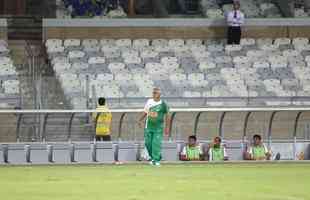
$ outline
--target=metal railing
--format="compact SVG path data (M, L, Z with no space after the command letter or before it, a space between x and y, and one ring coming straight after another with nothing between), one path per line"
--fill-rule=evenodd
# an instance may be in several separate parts
M269 145L272 141L272 133L273 123L275 118L279 113L283 112L287 112L294 111L294 121L292 137L287 139L293 138L293 141L297 141L298 126L301 116L305 112L310 111L310 107L230 107L232 108L224 107L218 108L179 108L171 109L171 121L170 127L173 127L177 115L181 115L181 116L185 113L194 113L195 115L191 123L193 124L193 134L197 135L199 133L197 132L200 122L201 124L201 115L204 113L209 113L216 112L220 113L220 116L218 124L218 135L225 139L223 128L225 120L225 116L229 113L234 112L244 112L245 114L244 120L242 125L243 127L243 131L241 140L245 141L248 135L247 130L249 119L254 112L267 112L271 113L268 122L267 138ZM48 124L48 119L52 117L53 114L62 114L70 116L68 119L68 123L66 127L67 133L66 132L68 141L71 141L72 129L73 122L76 116L84 113L84 114L88 115L92 113L99 113L95 110L0 110L0 114L17 114L16 135L16 142L20 141L20 135L22 120L24 115L30 114L34 115L38 118L43 119L39 121L42 128L42 142L46 141L46 128ZM143 112L143 109L111 109L112 114L117 114L119 115L117 139L120 140L122 139L123 128L124 122L126 115L134 113L138 113ZM172 132L170 129L169 140L172 140Z

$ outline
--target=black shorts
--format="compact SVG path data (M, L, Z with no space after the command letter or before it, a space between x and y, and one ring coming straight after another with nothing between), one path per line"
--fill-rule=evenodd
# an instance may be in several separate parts
M232 26L228 27L227 36L227 44L240 44L241 34L241 27L230 27Z
M109 135L102 136L100 135L96 135L95 139L97 140L95 141L111 141L111 136Z

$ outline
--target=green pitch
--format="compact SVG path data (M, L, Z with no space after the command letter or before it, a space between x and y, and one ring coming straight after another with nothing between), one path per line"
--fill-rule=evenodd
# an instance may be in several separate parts
M110 165L84 166L49 166L15 167L0 167L0 199L3 200L310 200L310 164L282 164L223 164L205 165L201 164L189 165L163 165L159 168L145 165L132 165L114 166Z

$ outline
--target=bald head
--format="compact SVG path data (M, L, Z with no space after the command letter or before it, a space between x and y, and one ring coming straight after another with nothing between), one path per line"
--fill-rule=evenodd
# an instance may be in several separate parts
M160 88L155 87L154 89L153 87L153 98L155 101L159 101L160 100L161 92Z

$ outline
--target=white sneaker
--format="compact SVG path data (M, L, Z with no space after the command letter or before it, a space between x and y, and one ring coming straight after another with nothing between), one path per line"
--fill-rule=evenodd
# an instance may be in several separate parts
M160 162L155 162L154 165L159 167L160 166L161 166Z
M149 165L154 165L154 161L152 159L150 162L149 160Z

